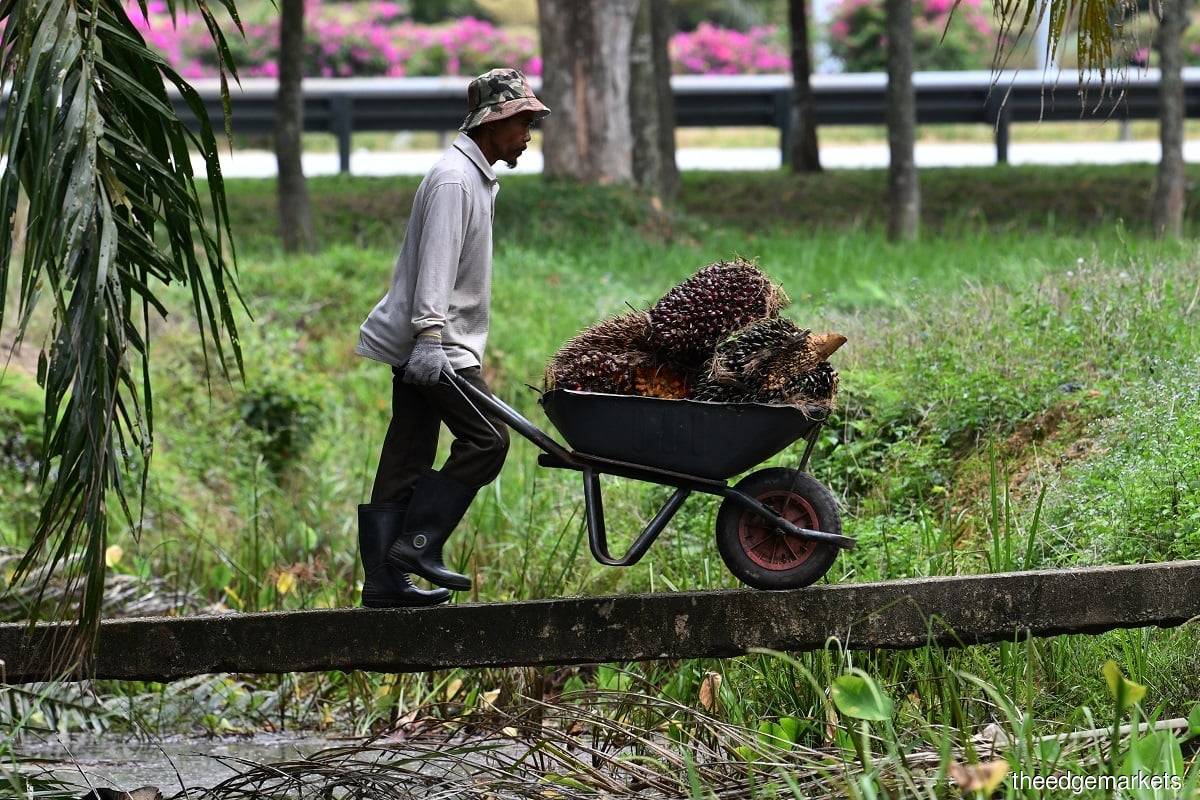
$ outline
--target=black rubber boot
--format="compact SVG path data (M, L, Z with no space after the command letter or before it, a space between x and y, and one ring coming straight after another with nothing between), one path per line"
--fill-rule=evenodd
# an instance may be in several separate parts
M448 570L442 560L442 550L444 543L465 514L477 491L436 471L428 470L416 482L405 519L404 530L388 551L387 560L392 567L418 575L437 585L456 590L468 590L471 586L470 578Z
M364 567L365 577L362 593L363 607L382 608L435 605L446 601L452 593L446 589L424 590L414 585L406 573L391 567L386 560L388 549L401 532L407 508L405 504L391 503L359 504L358 511L360 552Z

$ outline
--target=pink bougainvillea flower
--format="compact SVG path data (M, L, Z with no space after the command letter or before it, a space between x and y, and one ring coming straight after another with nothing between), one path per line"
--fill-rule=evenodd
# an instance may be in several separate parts
M785 72L790 69L790 59L777 40L777 30L769 26L756 26L745 32L721 28L703 21L694 31L677 33L669 41L669 50L673 72L687 74L731 74Z
M393 76L455 74L473 75L499 65L518 65L530 75L541 76L544 67L532 37L510 33L474 16L439 25L419 25L404 16L407 3L395 0L376 0L355 5L305 0L307 19L304 66L306 75L382 75ZM761 25L740 32L705 23L692 32L676 34L670 42L670 56L674 73L722 74L787 72L790 64L785 39L775 27ZM180 10L174 25L165 0L149 0L144 16L136 0L124 0L130 19L145 41L176 68L193 76L217 74L217 58L200 15ZM230 21L225 30L239 74L269 76L278 74L278 24L245 23L243 36ZM220 6L213 7L220 23L225 23ZM857 3L873 0L845 0Z

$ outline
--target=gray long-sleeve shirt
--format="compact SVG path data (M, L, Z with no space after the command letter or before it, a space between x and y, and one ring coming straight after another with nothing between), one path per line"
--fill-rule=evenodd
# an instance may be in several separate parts
M495 196L499 188L497 176L472 138L461 133L421 182L415 195L412 211L388 291L362 324L355 353L399 367L409 356L419 332L440 328L442 345L453 368L481 366L488 332L492 260L492 224Z

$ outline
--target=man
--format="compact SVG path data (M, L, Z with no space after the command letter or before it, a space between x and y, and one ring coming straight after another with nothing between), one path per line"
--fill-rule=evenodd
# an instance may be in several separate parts
M364 607L424 606L444 602L454 590L470 589L470 579L447 569L442 560L443 545L468 508L478 490L497 477L509 445L505 424L488 412L491 426L443 374L451 370L489 395L480 371L489 324L494 199L499 187L492 164L501 159L512 169L527 145L533 123L551 113L533 94L524 76L515 69L494 69L474 79L468 87L468 112L457 138L419 185L389 290L362 325L355 353L393 365L392 417L383 445L370 503L359 506L359 541L366 576L362 592ZM448 459L439 472L432 469L443 421L455 437ZM414 573L443 588L425 591L412 584L407 573Z

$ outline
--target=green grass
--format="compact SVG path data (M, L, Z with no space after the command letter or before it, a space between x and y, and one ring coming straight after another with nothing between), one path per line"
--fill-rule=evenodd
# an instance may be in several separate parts
M893 252L876 235L886 219L886 172L879 170L833 170L813 175L793 175L787 172L685 172L678 213L656 217L645 200L614 187L596 187L581 193L572 184L524 175L508 175L501 170L496 222L497 256L512 243L532 244L541 250L575 250L580 242L635 239L710 250L756 243L762 235L773 234L806 240L816 231L867 234L876 255ZM922 242L973 235L1006 237L1007 246L1019 245L1027 232L1110 241L1125 234L1141 239L1150 227L1150 199L1156 170L1152 164L1095 167L1002 166L964 169L930 169L921 171ZM419 177L370 178L331 176L309 179L318 239L324 246L374 247L393 252L398 242ZM266 180L237 180L229 201L241 251L258 255L277 250L273 181ZM1200 207L1190 201L1184 214L1190 232L1196 233ZM1189 166L1189 180L1200 180L1200 166ZM765 260L773 253L760 247ZM841 258L838 251L821 256Z
M1152 359L1144 367L1140 382L1121 394L1122 412L1097 421L1084 434L1084 443L1098 452L1072 465L1047 501L1047 529L1067 543L1056 556L1065 563L1096 561L1108 563L1195 558L1200 551L1200 496L1196 458L1200 448L1200 361Z
M485 373L497 393L547 430L533 390L548 356L572 333L631 304L644 307L702 264L734 254L754 257L793 297L784 314L810 328L843 332L850 342L832 358L842 378L837 414L824 429L812 471L838 495L847 529L861 546L838 557L829 579L853 581L1095 563L1123 563L1200 556L1200 482L1195 479L1200 358L1195 255L1190 241L1160 244L1145 238L1147 169L944 170L922 173L927 225L919 244L888 245L880 232L882 173L687 175L679 210L657 218L638 195L615 187L589 189L517 176L505 177L498 199L492 321ZM388 415L390 374L385 366L353 356L358 325L386 288L414 181L334 178L312 181L321 252L285 258L271 237L270 182L230 182L243 292L255 319L241 318L247 383L204 382L192 323L174 316L158 327L155 347L156 433L145 529L140 540L113 531L125 554L115 570L154 577L242 610L357 605L356 504L367 499ZM864 669L898 702L894 731L876 732L901 749L958 741L988 722L1043 734L1106 723L1112 707L1099 667L1110 658L1149 689L1145 714L1185 716L1200 695L1194 626L971 648L846 655L835 650L797 657L822 689L853 665ZM536 449L516 435L500 479L483 490L447 549L448 564L476 578L467 600L496 601L566 595L737 587L713 547L716 499L694 496L641 563L624 571L598 566L587 552L578 475L536 467ZM269 678L228 687L213 680L195 698L151 684L131 685L92 713L119 730L131 717L158 729L260 727L278 713L293 724L321 724L323 708L358 707L355 725L363 731L413 703L437 697L455 671L387 679L394 690L380 694L382 676L295 676L276 687ZM722 714L749 726L790 714L809 721L805 742L821 743L827 699L766 654L742 659L649 663L628 668L659 691L694 702L705 671L721 671L731 698ZM665 488L605 477L605 508L614 551L625 548L670 492ZM27 465L0 460L0 533L10 546L26 542L36 506ZM476 694L498 685L511 695L534 676L600 685L594 669L479 670L461 676ZM4 384L0 415L24 408L20 430L36 432L37 387L25 378ZM290 442L253 427L251 410L291 425ZM225 716L202 704L220 692L240 699ZM973 674L1028 716L1011 720ZM290 710L257 710L288 693L307 698ZM276 579L285 570L298 578L294 589L281 593ZM168 308L186 308L186 288L175 287ZM46 718L55 701L22 699ZM792 447L769 464L793 464L800 450ZM1038 756L1014 751L1014 764L1034 765ZM131 715L126 695L142 697L143 711ZM854 762L852 738L838 739Z

